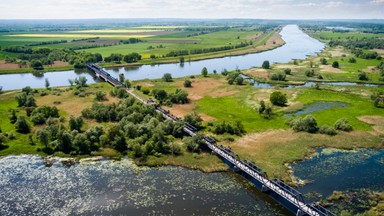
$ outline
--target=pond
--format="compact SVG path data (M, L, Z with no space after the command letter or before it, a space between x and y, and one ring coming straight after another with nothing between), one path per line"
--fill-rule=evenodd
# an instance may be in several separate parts
M94 162L83 162L70 167L65 167L59 162L54 163L52 167L46 167L42 158L38 156L22 155L0 158L0 215L136 215L285 215L290 214L270 198L250 185L247 181L232 173L203 173L199 171L175 167L145 168L136 166L128 158L120 161L105 160Z
M152 79L161 78L164 73L171 73L174 78L200 74L203 67L206 67L211 74L214 69L220 72L225 69L229 70L242 69L248 69L256 66L260 66L264 60L268 60L272 63L277 62L282 63L286 63L294 59L305 59L307 56L314 55L324 49L325 44L309 36L299 29L297 25L288 25L284 27L280 33L286 44L273 50L239 56L231 56L220 58L210 59L192 62L186 62L182 65L178 63L165 64L147 65L106 69L112 76L117 77L119 73L124 73L126 78L132 80ZM90 84L98 81L93 75L84 71L70 70L71 71L41 73L35 74L30 73L22 74L8 74L0 75L0 86L3 86L3 90L20 89L26 86L30 86L33 88L44 88L45 84L45 77L49 80L51 87L58 86L64 86L69 85L68 79L73 79L79 76L86 76Z
M324 101L320 101L309 105L298 111L297 112L284 114L284 116L294 116L299 115L310 114L315 112L329 109L334 108L340 108L348 106L348 104L343 102Z
M310 159L292 164L293 175L299 179L307 181L308 183L298 189L304 194L318 193L324 198L328 197L334 190L343 191L351 189L357 190L360 189L369 189L375 191L384 191L384 150L364 150L346 151L327 148L323 149L317 149L315 155ZM305 199L308 200L318 200L317 196Z

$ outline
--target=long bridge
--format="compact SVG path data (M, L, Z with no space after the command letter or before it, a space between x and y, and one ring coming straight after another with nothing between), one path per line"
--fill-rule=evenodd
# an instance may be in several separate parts
M319 204L317 203L311 203L309 204L305 202L302 194L297 190L278 179L269 179L266 173L254 163L246 160L241 160L238 155L234 153L231 149L217 144L215 139L208 136L203 138L207 148L214 154L220 157L231 169L250 181L259 189L268 195L290 211L297 216L336 216L334 214ZM127 92L145 105L151 106L166 119L169 119L173 121L180 121L181 119L173 115L151 99L147 100L142 99L131 90L127 90ZM114 86L122 85L122 83L113 77L101 67L95 64L87 64L87 68L103 79L107 82ZM197 129L192 125L188 123L184 123L184 132L190 136L195 136Z

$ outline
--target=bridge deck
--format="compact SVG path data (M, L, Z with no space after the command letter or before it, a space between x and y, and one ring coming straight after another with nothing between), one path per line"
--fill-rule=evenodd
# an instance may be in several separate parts
M232 151L222 146L218 146L212 138L204 137L204 142L211 151L228 161L243 172L247 174L261 183L265 186L267 190L270 190L277 194L295 206L296 206L295 213L292 209L288 209L298 215L323 216L332 216L335 215L318 204L306 204L303 199L301 193L294 189L284 184L280 180L274 181L269 179L265 176L255 167L250 166L248 162L240 160ZM152 101L145 101L132 91L127 89L127 92L142 103L148 105L153 105L155 110L162 115L165 119L169 119L173 121L181 120L169 113L169 111L163 109ZM121 82L109 75L104 69L97 65L93 64L87 64L88 68L114 86L121 85ZM184 132L191 136L195 136L196 128L188 123L185 123Z

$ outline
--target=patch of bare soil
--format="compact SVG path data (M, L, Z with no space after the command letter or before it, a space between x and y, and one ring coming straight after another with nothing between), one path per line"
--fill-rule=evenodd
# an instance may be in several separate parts
M369 66L366 68L362 70L367 73L371 73L375 72L375 66Z
M188 98L192 100L193 101L198 100L206 96L216 97L220 97L232 95L238 92L237 90L233 90L224 88L220 88L226 83L225 79L224 79L202 78L204 79L192 79L192 88L184 88L188 93ZM183 81L180 81L173 84L179 87L183 87Z
M244 72L244 73L253 77L264 79L268 79L269 75L269 72L265 69L261 69L253 68L251 69L250 69Z
M359 120L371 125L372 125L373 130L379 134L380 135L384 135L384 117L382 116L360 116L356 118L360 119Z
M289 68L290 69L298 69L305 68L305 66L297 65L296 65L280 64L278 65L274 65L274 68L281 69Z
M333 57L340 57L344 55L348 56L346 55L348 55L345 51L344 53L344 48L340 46L339 46L334 49L329 51L329 52L332 56Z
M374 51L378 53L379 55L384 56L384 49L375 49L371 50Z
M68 62L60 61L54 61L54 65L53 63L52 67L58 67L67 66L70 64Z
M189 104L180 104L174 105L171 107L167 107L168 110L174 115L180 118L183 118L185 115L193 113L195 109L195 104L191 103ZM216 119L203 113L199 113L199 116L205 121L212 121Z
M340 70L342 69L332 67L331 65L320 65L319 67L322 72L326 72L337 73L344 73L344 71Z
M5 63L5 61L0 61L0 70L7 70L18 69L20 68L19 64L9 63Z

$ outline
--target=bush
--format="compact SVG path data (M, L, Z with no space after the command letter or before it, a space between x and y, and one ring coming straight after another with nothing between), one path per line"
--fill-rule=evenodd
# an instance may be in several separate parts
M338 120L337 120L334 125L334 128L337 130L345 131L348 132L353 130L352 126L349 123L347 119L343 118Z
M162 78L165 82L172 82L172 75L169 73L165 73Z
M356 63L356 59L352 57L350 59L349 57L349 62L352 63Z
M323 125L325 126L321 126L319 129L319 133L328 135L333 136L337 134L337 131L333 128L327 125Z
M184 87L188 88L192 87L192 82L189 80L185 80L184 83Z
M312 77L316 74L315 73L313 69L311 70L307 70L305 73L306 76L308 77Z
M335 68L339 68L339 64L338 61L335 61L332 63L332 67Z
M307 115L307 116L303 118L299 118L301 117L291 119L286 122L295 132L300 132L302 131L312 133L316 133L318 130L317 123L313 116L311 115Z
M201 73L205 78L208 74L208 71L206 67L204 67L201 72Z
M321 58L320 61L322 65L326 65L327 64L327 60L325 58Z
M141 90L143 94L148 95L150 92L151 91L147 88L142 88Z
M31 128L29 124L26 120L24 116L18 116L17 121L15 123L15 127L17 132L21 133L25 133L25 134L30 132L30 128Z
M290 68L286 68L285 70L284 68L284 73L287 75L291 75L291 69Z
M270 62L267 60L265 60L262 64L262 68L267 69L271 68L270 67Z
M364 72L360 72L358 75L358 79L362 81L368 81L368 77L366 73Z
M103 92L99 91L97 92L96 92L95 96L95 100L98 101L105 101L106 99L106 94Z
M286 95L279 91L277 91L273 92L270 96L270 100L272 104L279 106L285 106L286 102L287 104L287 99Z
M272 74L270 78L271 80L278 81L285 81L286 75L282 74Z

